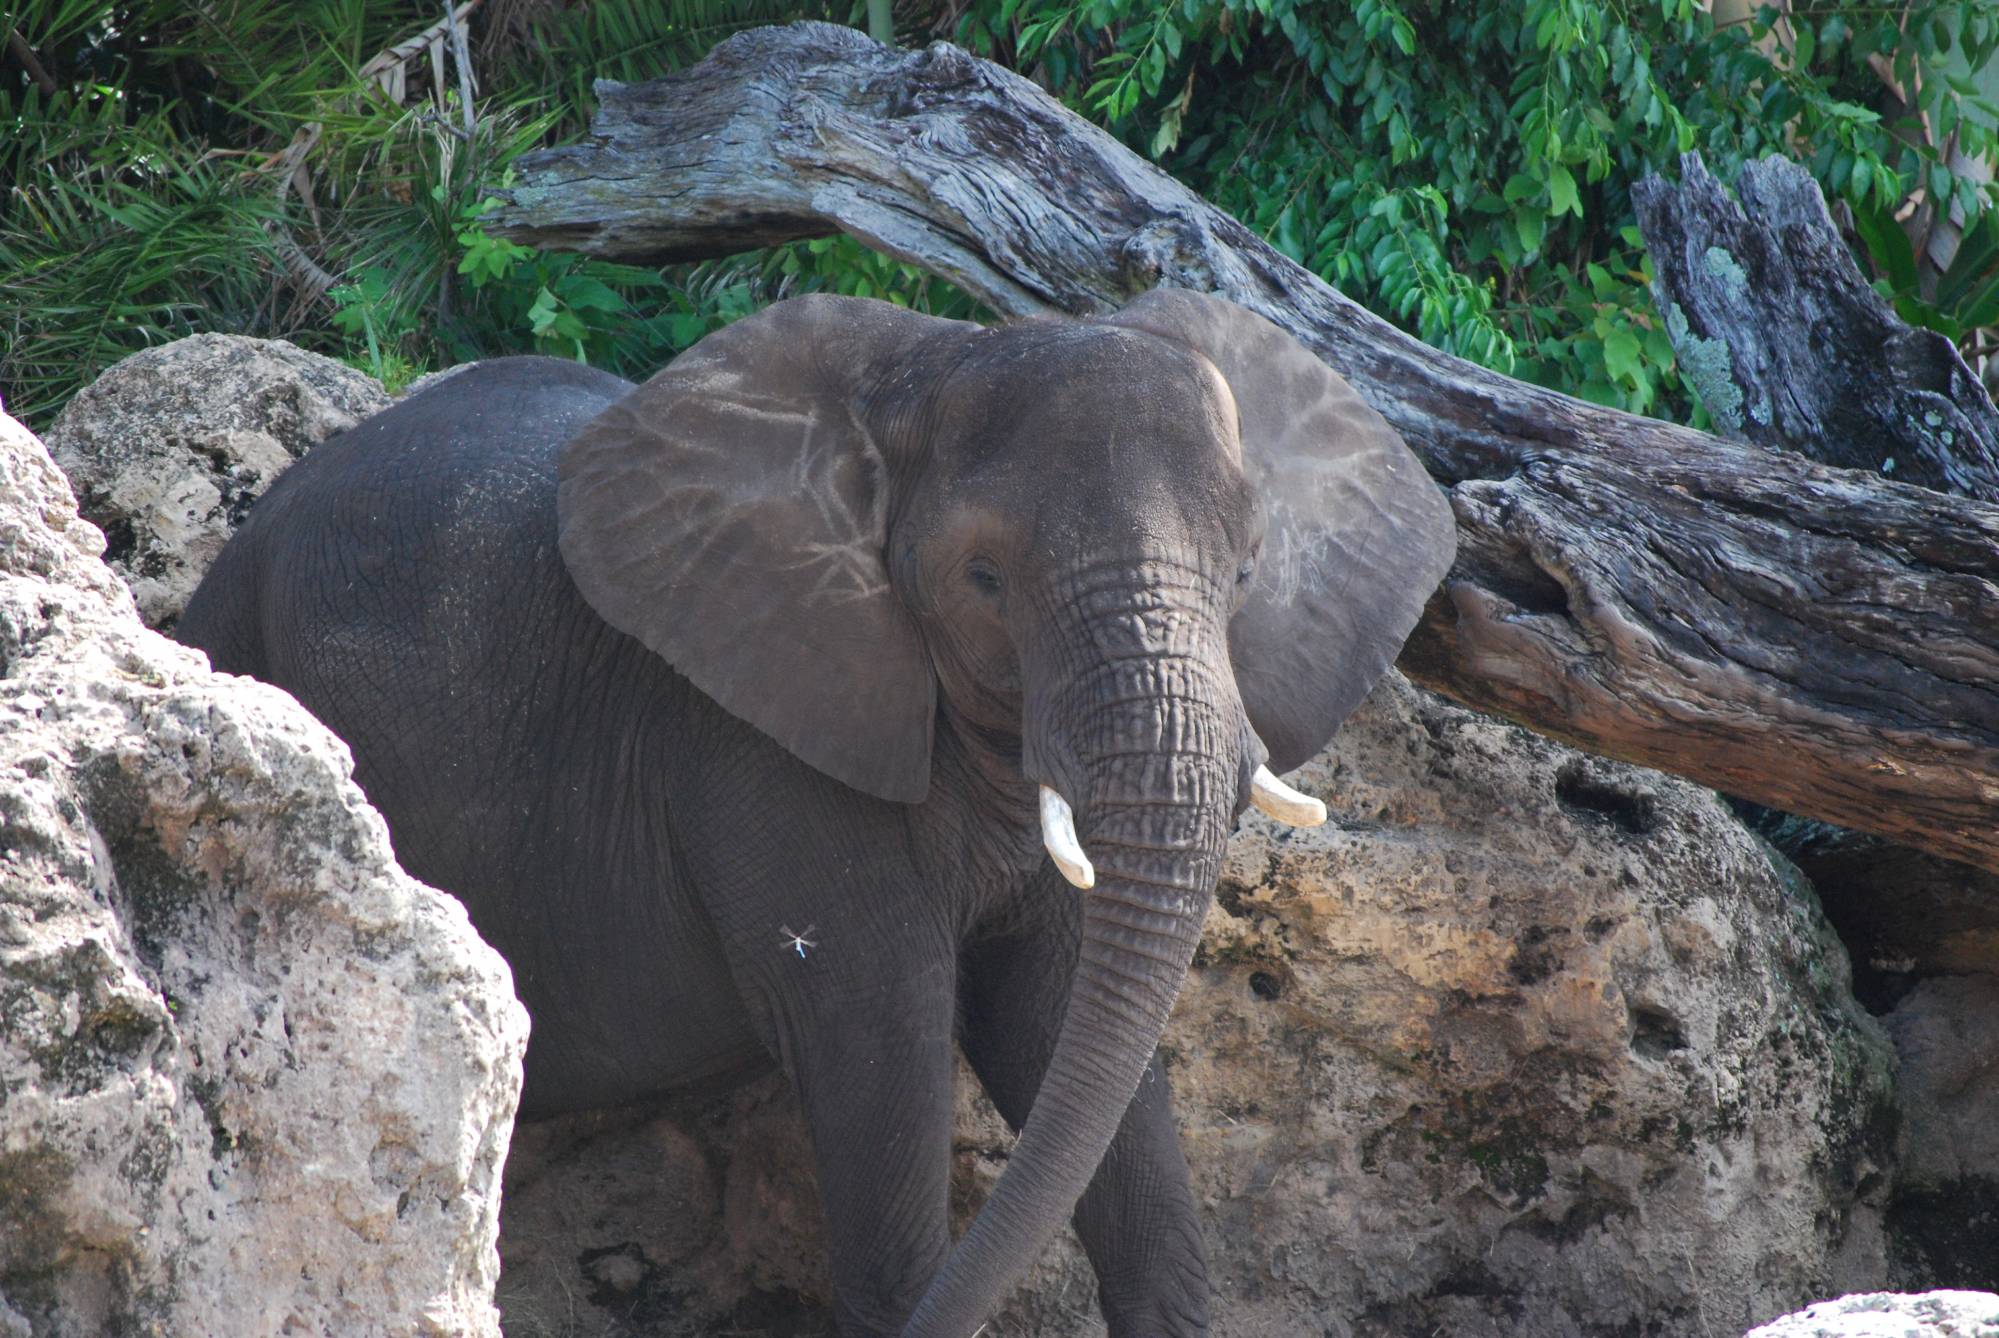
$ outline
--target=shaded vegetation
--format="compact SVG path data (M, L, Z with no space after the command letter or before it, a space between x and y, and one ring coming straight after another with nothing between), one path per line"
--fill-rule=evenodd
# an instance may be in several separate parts
M1980 86L1999 33L1999 0L1898 5L1801 3L1751 10L1660 0L1633 7L1574 0L1304 4L1289 0L905 0L895 15L905 44L944 36L1029 74L1345 291L1438 347L1537 382L1642 412L1705 422L1653 303L1628 196L1631 182L1697 148L1724 180L1743 158L1779 151L1808 162L1897 309L1980 355L1999 310L1999 234L1983 179L1999 113ZM444 5L327 0L41 0L12 12L15 38L0 55L0 393L12 413L42 425L73 391L125 353L202 329L279 336L344 358L391 383L471 357L538 349L642 376L716 325L793 290L871 294L954 315L979 314L950 286L840 238L658 272L517 247L484 232L482 194L525 149L575 136L587 124L594 78L643 79L683 66L741 27L805 16L861 24L865 7L752 0L485 0L446 22Z

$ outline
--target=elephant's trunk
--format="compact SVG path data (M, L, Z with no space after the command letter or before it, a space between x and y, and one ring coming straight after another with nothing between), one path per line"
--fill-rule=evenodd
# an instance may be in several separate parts
M1124 662L1111 671L1126 683L1071 744L1076 763L1049 770L1067 781L1061 788L1077 796L1082 842L1095 866L1095 887L1075 893L1085 903L1078 960L1062 1028L1029 1117L994 1193L926 1293L904 1331L906 1337L965 1338L981 1324L1065 1220L1097 1170L1154 1051L1200 936L1238 799L1244 788L1245 729L1224 654L1209 666L1190 656L1174 664Z

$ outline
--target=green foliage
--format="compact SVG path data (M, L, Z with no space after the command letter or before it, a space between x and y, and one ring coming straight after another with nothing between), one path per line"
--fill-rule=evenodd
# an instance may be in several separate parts
M648 78L696 58L731 31L799 12L769 0L613 0L541 10L526 34L479 75L494 90L477 105L468 134L449 45L434 32L442 6L362 0L213 0L203 5L57 0L21 18L23 35L60 80L52 95L0 64L0 178L15 185L0 216L0 295L8 312L0 389L10 413L43 424L79 386L136 349L205 329L278 336L342 357L393 386L464 359L521 351L570 356L642 377L709 330L787 292L823 288L971 309L949 286L849 243L818 243L664 272L514 246L487 233L485 191L505 180L518 155L583 126L593 77ZM414 41L395 81L363 77L375 54Z
M1704 415L1649 292L1650 270L1631 217L1630 183L1697 148L1724 180L1747 158L1778 151L1808 162L1904 317L1976 347L1999 314L1999 223L1985 209L1991 189L1950 170L1951 152L1989 159L1999 115L1979 80L1999 38L1999 0L1916 0L1893 7L1797 0L1728 25L1692 0L1495 0L1475 6L1441 0L960 0L900 7L905 40L941 33L1028 74L1356 299L1443 350L1608 404L1701 421ZM429 0L44 0L15 19L58 85L47 93L0 56L0 298L6 301L0 389L13 413L41 421L112 359L202 328L279 335L346 358L392 383L470 357L539 350L642 376L711 329L781 295L816 289L871 295L958 317L984 314L950 285L843 237L656 272L516 246L488 232L485 196L523 152L582 130L596 79L643 80L683 66L741 27L803 16L859 23L865 3L801 5L780 0L574 0L513 6L518 31L477 30L479 95L467 132L454 61ZM1900 222L1915 190L1928 202L1918 218L1963 221L1958 258L1939 275Z
M1999 116L1964 70L1981 70L1999 42L1999 6L1987 0L1883 6L1802 2L1727 27L1691 0L1604 5L1594 0L1515 0L1466 6L1442 0L1361 0L1349 5L1263 0L992 0L969 6L957 25L961 43L1022 68L1343 291L1442 349L1609 405L1698 419L1649 291L1650 271L1632 220L1630 184L1649 172L1675 173L1678 154L1697 149L1724 180L1747 159L1775 151L1806 159L1830 199L1877 219L1919 184L1976 220L1991 191L1948 167L1947 146L1987 158ZM1885 119L1886 87L1874 57L1915 97L1928 126ZM1890 238L1861 229L1877 265ZM1973 302L1957 313L1962 322L1992 318Z
M283 299L272 293L270 244L262 224L278 212L272 199L239 190L236 169L182 145L156 115L125 123L112 89L92 88L47 99L30 89L7 119L6 154L15 170L8 214L0 225L0 309L5 311L0 391L10 412L32 419L45 417L101 369L138 348L202 331L248 331L269 328ZM18 170L20 163L68 160L74 167L60 175Z
M303 323L317 317L289 282L276 238L307 221L312 205L279 195L275 181L254 170L332 98L350 90L363 47L393 32L364 0L295 6L280 0L223 0L203 5L59 0L12 13L19 32L57 86L49 93L11 67L0 65L0 179L11 186L0 222L0 293L12 322L0 360L0 390L11 413L42 421L108 364L141 347L202 330L293 335L307 343L328 341Z
M843 23L852 17L849 4L833 7L782 0L738 0L734 3L690 3L686 0L593 0L589 3L548 9L537 17L527 35L507 53L498 77L512 90L531 91L560 111L564 135L582 130L595 103L591 87L598 78L628 83L654 78L696 62L721 40L745 28L805 18Z
M1931 283L1926 283L1911 239L1886 208L1854 209L1855 226L1882 271L1874 287L1891 301L1903 321L1937 331L1956 341L1966 341L1999 322L1999 211L1985 210L1966 228L1949 265Z

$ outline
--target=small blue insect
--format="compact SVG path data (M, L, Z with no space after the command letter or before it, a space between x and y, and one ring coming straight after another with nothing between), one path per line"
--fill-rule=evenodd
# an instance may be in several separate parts
M784 936L780 941L780 946L793 948L802 960L806 957L808 949L818 946L816 942L806 937L815 931L815 926L809 924L804 931L795 933L787 925L780 928L780 933Z

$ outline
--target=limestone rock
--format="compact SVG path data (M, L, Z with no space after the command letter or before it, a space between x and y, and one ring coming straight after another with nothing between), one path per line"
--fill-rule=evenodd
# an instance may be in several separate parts
M1886 1215L1893 1257L1890 1281L1899 1287L1977 1287L1999 1291L1999 1118L1999 975L1980 974L1924 980L1901 999L1886 1021L1900 1060L1898 1091L1902 1115L1899 1167Z
M1290 779L1327 800L1333 820L1315 832L1280 829L1253 817L1234 841L1218 904L1164 1044L1209 1241L1218 1335L1468 1335L1543 1338L1602 1333L1734 1333L1810 1299L1883 1281L1882 1172L1892 1157L1891 1055L1880 1029L1850 999L1846 961L1804 883L1701 788L1582 754L1428 696L1391 674L1326 754ZM767 1081L721 1101L532 1126L517 1146L504 1213L502 1303L509 1333L529 1336L564 1306L564 1333L830 1332L804 1131L780 1084ZM986 1335L1100 1334L1088 1263L1067 1235ZM1003 1168L1012 1139L962 1073L956 1207L966 1219ZM670 1159L630 1193L625 1167L639 1146Z
M723 1098L669 1100L654 1107L580 1113L520 1126L509 1154L503 1203L502 1274L497 1299L508 1338L703 1338L712 1333L826 1335L834 1333L808 1135L782 1080L773 1074Z
M387 406L391 399L373 379L343 364L280 341L208 333L186 338L127 357L70 400L49 431L48 445L81 500L82 512L109 536L108 560L133 588L142 615L151 627L170 627L209 564L254 501L285 468L312 446Z
M127 589L97 558L104 545L37 440L0 415L0 1332L45 1335L493 1334L498 1180L518 1092L526 1023L503 962L475 936L458 902L412 881L393 864L385 827L351 782L347 750L281 691L208 672L202 657L142 627Z
M1859 1294L1822 1302L1753 1330L1746 1338L1999 1338L1999 1297L1985 1292L1950 1290L1916 1294L1879 1293Z

